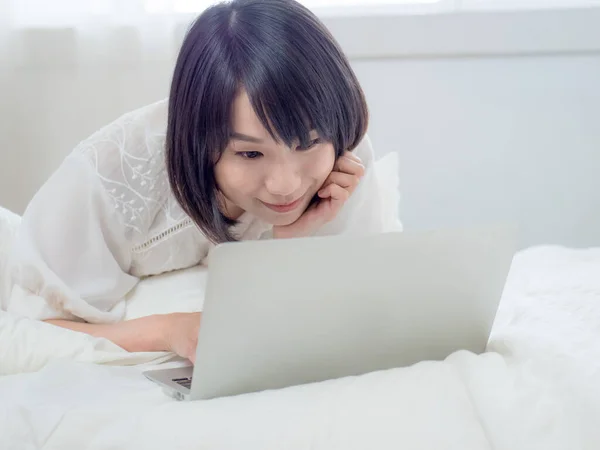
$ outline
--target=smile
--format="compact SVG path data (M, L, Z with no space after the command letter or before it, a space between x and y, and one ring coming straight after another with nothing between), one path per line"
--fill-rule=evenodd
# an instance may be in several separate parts
M272 204L260 201L265 205L265 206L274 211L280 213L286 213L295 210L301 204L303 197L303 196L293 202L285 204Z

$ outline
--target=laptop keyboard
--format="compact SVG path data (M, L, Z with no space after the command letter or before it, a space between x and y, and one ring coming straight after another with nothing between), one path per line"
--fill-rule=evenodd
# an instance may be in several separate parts
M180 378L172 379L172 381L173 381L184 387L188 389L191 389L192 377L188 377L186 378Z

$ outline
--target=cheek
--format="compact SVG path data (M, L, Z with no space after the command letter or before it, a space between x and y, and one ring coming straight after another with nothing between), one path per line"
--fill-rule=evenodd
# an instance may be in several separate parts
M252 181L248 176L248 172L242 165L230 158L224 157L215 165L215 177L218 188L226 197L233 198L242 194L246 191L251 190L252 186Z
M305 176L309 177L317 182L322 184L332 171L335 163L335 152L332 145L330 145L320 151L315 153L313 157L309 158L305 166Z

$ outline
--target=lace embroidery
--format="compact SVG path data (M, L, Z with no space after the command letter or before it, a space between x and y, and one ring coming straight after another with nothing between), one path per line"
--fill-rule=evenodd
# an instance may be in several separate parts
M166 102L164 101L124 115L116 121L100 130L79 145L75 151L88 157L112 202L115 209L122 217L124 223L134 242L143 242L150 231L151 227L172 227L187 217L172 196L169 188L164 158L164 150L166 134Z
M108 200L119 216L118 220L123 227L125 237L129 244L132 258L128 270L136 276L147 276L185 267L198 263L205 255L206 240L177 202L170 189L165 162L165 149L167 118L167 101L162 101L129 113L95 133L76 148L75 152L89 160L102 184Z
M187 227L192 225L192 221L188 218L174 226L167 229L159 234L154 236L148 240L132 249L132 253L140 253L146 250L152 246L166 239L177 232Z

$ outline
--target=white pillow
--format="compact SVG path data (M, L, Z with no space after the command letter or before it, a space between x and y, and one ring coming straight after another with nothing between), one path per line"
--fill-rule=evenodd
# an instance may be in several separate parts
M384 229L391 231L402 231L403 227L400 218L399 206L401 201L399 174L399 159L397 153L392 152L377 160L374 165L380 190L382 196L381 200L382 204Z

